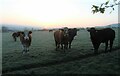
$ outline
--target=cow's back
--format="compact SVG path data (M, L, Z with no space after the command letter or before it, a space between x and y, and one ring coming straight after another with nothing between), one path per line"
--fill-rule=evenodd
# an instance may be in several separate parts
M110 28L105 28L107 29L97 30L97 31L96 35L97 39L101 41L102 42L104 42L110 40L114 40L115 36L115 31Z

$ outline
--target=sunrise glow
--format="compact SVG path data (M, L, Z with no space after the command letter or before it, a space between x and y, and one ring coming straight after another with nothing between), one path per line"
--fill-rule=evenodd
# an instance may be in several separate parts
M2 22L0 22L2 24L10 24L27 25L31 25L38 26L46 28L63 27L61 26L74 27L81 27L94 26L105 25L115 23L119 22L118 21L118 8L116 5L115 9L117 9L110 14L109 15L110 10L106 10L106 13L104 14L99 14L101 13L95 14L94 15L91 11L91 8L93 4L99 4L103 2L104 1L98 0L63 0L0 0L0 4L2 8L2 10L0 10L0 14L2 15L1 20L2 18Z

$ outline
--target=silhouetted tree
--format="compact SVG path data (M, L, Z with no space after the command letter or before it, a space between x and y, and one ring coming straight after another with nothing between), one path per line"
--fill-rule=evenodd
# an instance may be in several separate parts
M96 13L101 12L99 13L104 13L107 8L111 8L112 10L111 9L110 13L115 10L114 7L115 6L120 4L120 1L118 0L113 0L113 2L114 3L110 4L110 0L109 0L104 3L100 3L102 4L98 6L96 5L92 5L92 10L93 14Z

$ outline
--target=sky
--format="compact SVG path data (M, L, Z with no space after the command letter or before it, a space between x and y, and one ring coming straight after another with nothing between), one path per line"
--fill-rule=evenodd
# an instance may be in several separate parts
M0 0L0 16L1 14L0 24L14 24L16 25L37 26L45 28L52 28L69 27L84 27L99 26L110 25L108 24L118 23L118 6L115 6L115 11L114 11L110 14L109 12L113 9L106 9L106 12L103 14L99 13L93 14L91 9L92 5L99 5L102 3L108 1L106 0Z

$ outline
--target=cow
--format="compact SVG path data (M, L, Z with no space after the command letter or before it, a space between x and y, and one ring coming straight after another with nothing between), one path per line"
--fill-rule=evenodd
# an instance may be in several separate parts
M77 34L77 29L75 28L71 29L68 30L69 36L68 40L69 48L71 48L71 44L74 38Z
M49 29L49 32L53 32L52 28L50 31Z
M101 43L105 43L105 52L107 52L108 44L109 41L110 43L110 50L109 51L111 52L113 44L113 42L115 38L115 31L110 28L106 28L99 30L94 29L96 28L91 28L86 31L90 32L90 36L94 49L94 53L97 54L98 53L98 49Z
M64 29L60 29L54 32L54 36L56 48L56 52L59 47L60 49L60 45L61 45L61 49L67 49L68 47L68 28L66 26Z
M19 32L20 34L20 41L22 45L23 49L22 53L23 51L23 55L24 53L28 53L29 52L29 48L31 44L32 38L32 34L31 36L32 32L33 31L22 31L24 32Z
M20 32L15 32L11 34L13 35L12 36L15 42L16 42L17 38L17 36L18 38L20 34L18 33Z

